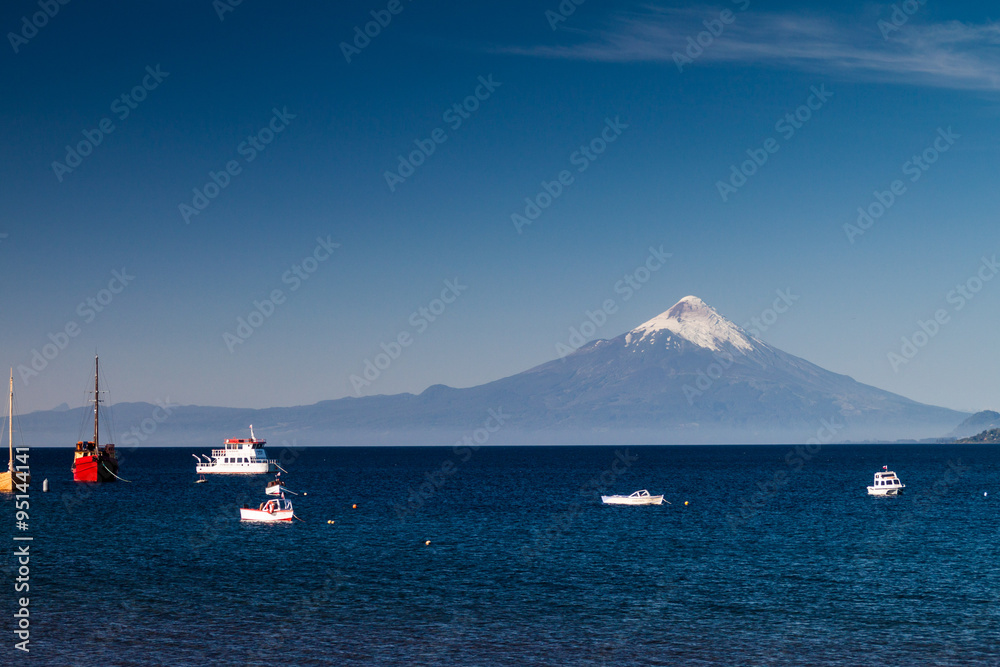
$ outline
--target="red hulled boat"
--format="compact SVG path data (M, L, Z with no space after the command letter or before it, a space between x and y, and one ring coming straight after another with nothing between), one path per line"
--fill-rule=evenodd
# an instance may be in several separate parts
M118 463L115 452L115 445L111 443L106 444L102 449L99 445L99 405L101 401L99 397L98 377L99 361L95 356L94 422L94 435L92 441L77 441L74 460L72 468L75 482L105 483L117 481Z

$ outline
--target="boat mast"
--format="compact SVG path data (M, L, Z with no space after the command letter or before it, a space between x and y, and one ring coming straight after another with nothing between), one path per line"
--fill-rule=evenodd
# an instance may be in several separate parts
M98 408L99 402L98 373L99 359L95 354L95 388L94 411L94 443L95 449L100 447L98 438L99 434Z
M9 421L9 469L11 476L12 484L13 482L14 463L13 454L12 426L13 414L12 408L13 402L13 380L12 369L11 367L10 384L10 392L8 417Z

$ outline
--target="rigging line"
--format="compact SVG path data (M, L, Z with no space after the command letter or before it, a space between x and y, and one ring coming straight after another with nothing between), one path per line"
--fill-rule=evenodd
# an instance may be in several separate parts
M92 427L92 412L88 395L93 392L85 389L84 394L83 409L81 412L80 423L78 429L78 441L83 441L87 426L89 421Z
M21 415L18 403L18 395L11 390L10 405L9 404L10 414L8 415L14 430L17 434L17 439L23 448L24 444L21 426ZM15 444L12 438L11 447ZM5 422L5 427L8 427Z
M131 483L131 481L130 480L126 480L120 477L112 471L102 462L101 464L103 468L117 479L124 482Z
M99 409L104 421L107 425L106 431L108 436L106 443L116 442L117 438L116 422L110 394L109 384L107 380L105 368L101 366L98 371L99 379L98 385L106 388L100 392L106 394L106 400L102 401L105 407Z
M17 407L16 393L13 401L14 405L10 417L13 421L14 430L17 435L17 439L22 447L24 446L23 433L22 433L20 413ZM16 414L16 418L13 416Z
M80 423L78 429L78 441L88 441L92 438L93 422L93 403L88 397L94 393L92 383L88 376L87 384L84 386L83 395L84 393L83 408L81 412Z

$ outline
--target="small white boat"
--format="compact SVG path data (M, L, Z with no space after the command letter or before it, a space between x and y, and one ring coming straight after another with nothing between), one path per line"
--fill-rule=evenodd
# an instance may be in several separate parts
M276 496L285 493L289 493L293 495L299 495L296 493L291 491L286 487L284 487L280 478L279 477L267 484L265 488L265 495L272 495Z
M888 471L886 466L883 466L883 472L875 472L873 485L867 487L868 495L881 496L895 496L900 495L905 485L901 483L896 474L892 471Z
M283 498L266 500L258 509L253 509L245 506L240 509L241 520L246 521L273 522L285 521L290 522L293 517L293 509L291 501Z
M635 492L627 496L621 495L601 496L603 503L608 504L631 505L660 505L663 501L663 495L652 496L646 489Z

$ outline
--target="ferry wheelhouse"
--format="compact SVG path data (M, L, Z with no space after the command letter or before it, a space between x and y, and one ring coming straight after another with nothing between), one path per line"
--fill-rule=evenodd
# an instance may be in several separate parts
M276 461L267 458L266 452L263 448L267 441L255 439L251 425L251 438L226 438L223 449L213 449L210 455L192 455L197 459L196 470L197 474L266 474L274 471L276 467Z
M882 496L895 496L900 495L904 486L893 471L888 471L887 467L883 467L883 472L875 472L873 485L866 488L869 495Z

